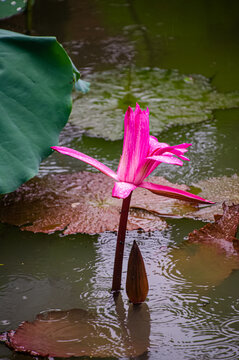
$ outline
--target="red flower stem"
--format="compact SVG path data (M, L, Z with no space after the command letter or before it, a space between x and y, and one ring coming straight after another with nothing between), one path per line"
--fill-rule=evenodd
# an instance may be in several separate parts
M126 231L128 216L129 209L131 197L132 192L127 198L123 199L121 212L119 226L117 240L115 255L114 268L113 274L112 289L113 292L119 292L121 288L121 284L122 270L123 260L124 248Z

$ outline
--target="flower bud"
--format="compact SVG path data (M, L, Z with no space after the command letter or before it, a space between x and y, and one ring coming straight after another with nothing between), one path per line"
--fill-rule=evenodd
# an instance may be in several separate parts
M143 258L140 251L136 241L134 241L130 254L128 262L127 276L126 285L126 292L129 299L133 304L136 304L144 302L148 293L148 281L144 263Z

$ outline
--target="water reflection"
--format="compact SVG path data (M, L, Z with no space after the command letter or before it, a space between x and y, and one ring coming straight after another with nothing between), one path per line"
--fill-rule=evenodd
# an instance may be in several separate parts
M148 305L145 303L139 304L137 305L129 304L127 318L126 317L126 312L121 294L116 294L114 297L117 317L119 322L122 333L122 342L126 345L132 348L132 354L139 354L144 355L143 359L148 359L147 355L150 345L150 315Z
M127 325L129 329L131 340L135 347L135 348L139 349L137 353L146 353L149 349L150 343L149 339L150 337L150 317L148 305L144 302L143 304L137 305L130 304L129 307L127 321ZM149 358L146 355L144 358L145 359Z

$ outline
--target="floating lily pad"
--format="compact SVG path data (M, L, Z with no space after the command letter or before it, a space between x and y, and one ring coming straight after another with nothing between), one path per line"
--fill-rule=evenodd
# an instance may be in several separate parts
M214 214L218 214L223 215L223 210L222 205L224 201L228 204L226 205L239 204L239 176L236 174L230 177L223 176L218 178L211 178L207 180L203 180L195 184L195 188L200 190L200 196L204 198L211 199L209 200L213 201L217 203L211 207L206 207L197 211L193 213L193 217L200 219L214 221Z
M47 175L41 178L35 178L29 181L14 192L3 196L0 200L0 222L7 223L20 226L22 230L49 233L59 230L63 230L64 234L83 233L93 234L108 231L117 231L118 227L121 208L121 201L112 197L113 180L100 173L79 172L81 173ZM216 205L199 207L195 204L165 197L156 195L145 189L138 188L133 192L127 229L131 230L142 229L146 231L162 230L168 226L162 217L193 218L207 220L214 220L214 214L222 214L222 203L225 199L228 203L237 201L238 177L228 178L213 179L197 184L203 187L203 192L196 188L200 195L213 201L221 200ZM175 187L186 191L190 189L185 185L172 184L162 177L149 177L149 181L163 185ZM225 188L220 185L225 183Z
M63 230L64 234L83 233L101 233L107 231L117 231L118 227L122 202L118 199L113 198L111 195L114 181L102 174L94 173L82 172L73 174L49 175L42 178L35 178L29 181L14 192L3 196L0 200L0 221L11 224L20 226L22 230L37 232L51 233L57 230ZM167 225L166 222L160 218L158 214L152 214L144 209L137 209L133 208L130 212L127 229L129 230L142 229L146 231L166 229ZM146 193L151 199L151 206L161 201L167 206L164 197L155 195L144 189L136 189L133 194L132 200L132 204L138 204L137 198L146 198ZM158 182L165 185L173 185L163 178L152 178L153 182ZM172 210L174 202L178 208L178 201L170 199L168 203ZM180 185L174 186L184 190L186 186Z
M150 197L138 198L130 204L139 210L141 208L148 211L148 212L162 216L191 218L209 221L214 221L214 214L223 215L223 204L225 201L227 205L230 205L239 203L239 176L235 174L230 177L223 176L218 178L212 178L198 182L198 183L191 187L191 191L196 194L198 194L205 199L209 199L215 203L214 205L198 207L192 204L179 202L177 204L168 202L167 197L158 203L152 203ZM184 190L188 190L187 186Z
M217 178L212 178L200 181L191 188L192 192L199 195L216 203L214 205L197 207L197 205L184 202L172 202L169 198L163 197L159 201L152 199L151 195L146 192L140 197L133 197L131 203L131 210L136 209L140 210L141 209L155 215L169 217L178 217L191 218L209 221L214 221L214 214L223 215L223 204L225 201L227 205L238 204L239 202L239 176L235 174L230 177L224 176ZM180 185L182 190L189 191L188 187L184 185ZM157 177L153 177L153 182L158 181L164 178ZM168 183L167 186L175 186L172 184Z
M134 107L137 101L144 108L148 106L150 110L150 128L153 133L157 133L169 126L177 124L183 125L203 121L212 117L212 110L217 109L223 109L235 107L239 105L239 98L238 93L231 93L223 94L216 91L211 85L209 79L203 76L199 75L186 76L175 70L149 69L136 69L129 70L106 71L87 76L94 85L89 93L82 103L80 97L75 98L70 119L73 124L91 136L95 136L113 140L120 139L123 137L123 119L126 108L130 105Z
M103 319L96 315L81 309L74 309L66 311L51 311L38 315L35 321L31 322L23 322L16 331L12 330L0 336L0 340L5 342L8 346L16 351L29 354L33 356L42 356L61 357L68 358L74 356L105 357L109 357L138 356L147 351L147 347L143 348L142 343L134 341L134 337L130 342L130 335L127 339L123 333L124 331L119 324L111 328L107 319ZM144 322L141 319L141 326L145 326ZM147 344L144 340L143 344Z

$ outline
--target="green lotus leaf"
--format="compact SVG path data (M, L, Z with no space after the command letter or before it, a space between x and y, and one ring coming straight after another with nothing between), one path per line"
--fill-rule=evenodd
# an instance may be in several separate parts
M27 4L27 0L17 0L13 1L11 0L1 0L0 3L0 19L10 17L24 11Z
M90 83L85 81L81 79L80 78L80 73L76 67L75 66L73 62L72 63L73 72L74 80L75 90L78 91L83 92L81 93L85 94L89 91L90 87Z
M51 153L50 146L58 143L58 136L68 119L71 111L72 101L71 97L73 82L73 70L71 61L63 48L54 37L32 37L4 30L0 30L0 105L0 193L7 193L13 191L30 178L37 174L40 162Z

